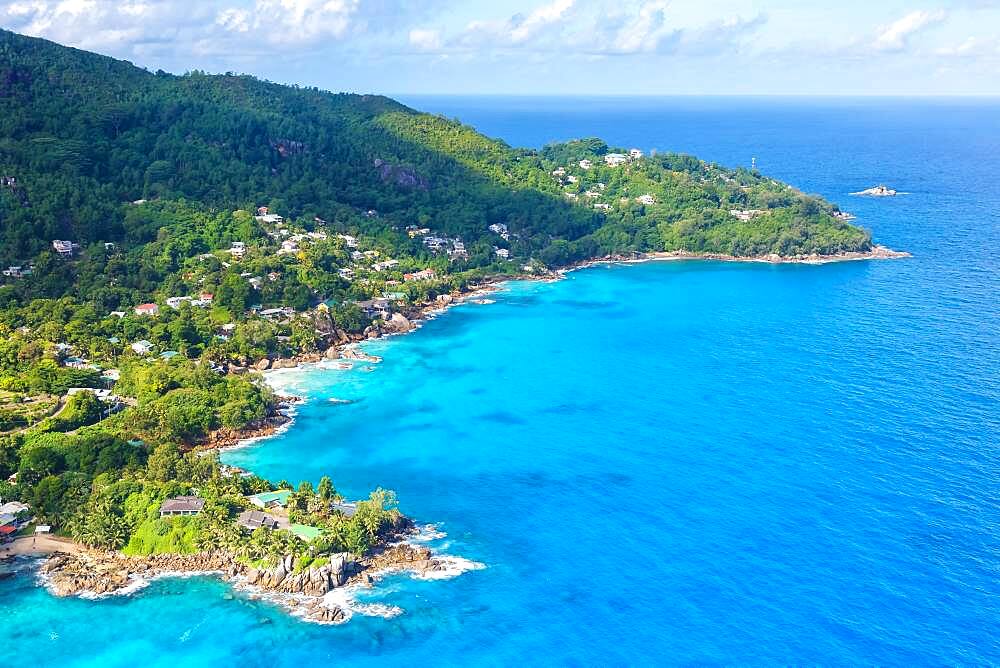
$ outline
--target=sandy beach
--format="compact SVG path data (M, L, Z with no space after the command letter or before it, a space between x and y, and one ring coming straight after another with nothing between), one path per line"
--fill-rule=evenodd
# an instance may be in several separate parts
M81 552L84 548L70 539L47 535L25 536L0 545L0 558L12 556L27 555L48 555L56 553L64 553L75 554Z

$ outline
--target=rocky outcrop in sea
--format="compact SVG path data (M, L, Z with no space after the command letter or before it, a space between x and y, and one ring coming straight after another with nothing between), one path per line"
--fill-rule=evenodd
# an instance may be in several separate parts
M217 575L248 590L253 596L272 599L304 619L325 623L342 623L350 617L351 612L322 599L327 594L344 586L371 585L381 576L388 572L409 571L418 576L432 577L449 569L448 559L434 557L428 548L403 542L390 545L358 560L348 553L333 554L325 564L311 565L292 555L284 556L271 568L255 568L241 562L228 552L214 551L191 554L167 554L144 556L127 556L117 552L86 550L76 554L62 554L51 557L40 567L40 575L48 589L57 596L99 597L131 593L154 579L171 576L198 575Z

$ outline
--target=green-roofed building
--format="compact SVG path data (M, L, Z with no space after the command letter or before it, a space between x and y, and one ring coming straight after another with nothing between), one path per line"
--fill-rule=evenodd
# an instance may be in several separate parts
M249 496L248 500L258 507L267 509L279 507L283 508L287 506L290 495L294 492L291 490L277 490L279 491L261 493Z
M301 540L308 542L320 536L322 532L319 528L311 526L298 524L290 524L287 529Z

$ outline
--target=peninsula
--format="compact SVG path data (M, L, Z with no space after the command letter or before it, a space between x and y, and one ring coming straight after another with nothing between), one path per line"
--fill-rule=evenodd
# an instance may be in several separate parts
M389 568L429 571L444 567L429 551L397 542L413 527L387 490L352 505L340 497L329 478L295 485L220 466L212 448L270 432L283 421L282 402L256 372L321 357L376 363L351 346L356 341L411 329L414 320L486 285L514 277L541 277L595 259L629 260L655 257L810 262L894 257L832 204L756 172L724 167L672 152L654 155L588 138L534 149L513 148L452 120L418 112L385 97L348 95L274 84L248 76L152 73L128 63L0 30L0 304L0 498L14 511L0 516L0 539L8 541L46 527L79 547L43 567L54 590L63 594L125 591L137 579L175 572L213 572L264 591L316 597ZM343 621L344 612L310 602L305 614L323 622Z

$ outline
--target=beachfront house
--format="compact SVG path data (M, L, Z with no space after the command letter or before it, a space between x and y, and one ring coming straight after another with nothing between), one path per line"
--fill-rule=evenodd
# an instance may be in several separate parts
M291 490L279 490L277 491L260 493L246 497L253 504L263 509L283 508L287 506L290 495L294 492Z
M19 514L31 512L29 506L23 503L11 501L0 505L0 516L7 515L18 516Z
M391 307L388 298L381 298L379 299L366 300L357 302L357 306L370 318L380 318L387 321L391 316Z
M161 505L159 513L161 518L172 516L194 516L200 514L205 504L205 500L195 496L179 496L165 500Z
M18 529L16 518L13 514L0 514L0 537L8 537L15 533Z
M260 528L264 528L272 530L279 528L280 524L279 519L269 514L259 510L245 510L237 517L237 524L243 528L252 532Z

